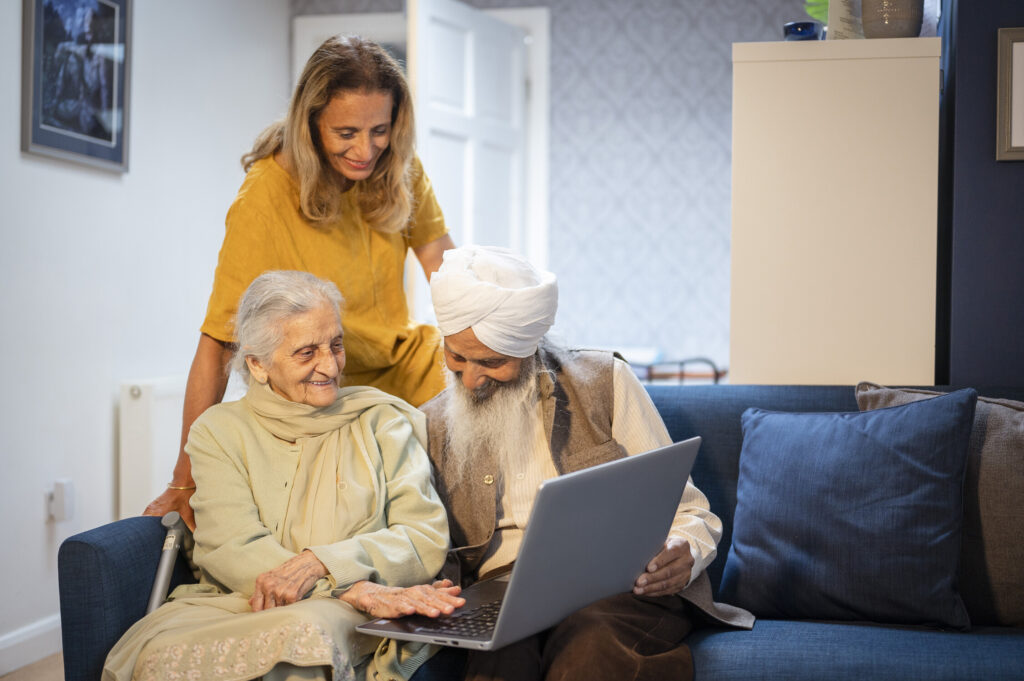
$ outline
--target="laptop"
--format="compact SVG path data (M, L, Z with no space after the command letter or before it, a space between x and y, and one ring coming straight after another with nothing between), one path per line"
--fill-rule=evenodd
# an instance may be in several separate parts
M557 624L570 614L602 598L630 591L647 564L663 547L700 445L699 436L688 440L547 480L540 485L518 555L511 571L476 583L461 592L467 603L450 615L433 618L417 615L395 619L373 619L356 627L357 631L375 636L491 651Z

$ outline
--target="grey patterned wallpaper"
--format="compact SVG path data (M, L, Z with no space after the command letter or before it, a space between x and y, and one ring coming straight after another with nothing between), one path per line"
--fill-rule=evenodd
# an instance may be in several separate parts
M728 364L730 256L731 43L780 39L784 22L806 18L801 0L468 0L475 7L548 6L551 13L550 234L549 268L558 275L561 295L556 332L571 345L620 348L654 346L669 359L705 355L723 367ZM292 0L292 14L402 11L403 0Z

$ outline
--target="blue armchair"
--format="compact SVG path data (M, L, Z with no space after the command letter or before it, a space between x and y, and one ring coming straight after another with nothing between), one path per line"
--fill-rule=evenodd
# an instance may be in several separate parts
M144 615L166 532L159 517L133 517L99 527L70 537L61 544L58 556L59 592L66 681L96 681L100 678L104 661L108 652L130 626ZM195 581L185 559L179 555L172 578L172 588L178 584Z

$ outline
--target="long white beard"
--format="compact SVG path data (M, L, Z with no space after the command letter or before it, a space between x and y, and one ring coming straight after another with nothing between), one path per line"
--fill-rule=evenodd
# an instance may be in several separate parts
M530 446L534 431L534 422L539 395L536 355L523 360L518 380L493 386L493 391L482 391L475 396L473 391L466 388L454 372L446 369L446 380L451 392L445 415L447 447L443 466L449 486L457 484L471 473L476 455L483 450L490 450L501 465L512 460L515 454Z

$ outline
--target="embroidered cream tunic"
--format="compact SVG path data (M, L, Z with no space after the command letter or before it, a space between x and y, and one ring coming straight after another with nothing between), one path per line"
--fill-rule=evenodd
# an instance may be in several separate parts
M400 586L428 583L442 566L448 545L447 516L430 482L424 416L399 399L372 388L344 388L333 406L319 409L285 400L264 385L254 383L243 400L212 406L193 425L187 444L197 488L191 502L197 518L194 559L201 572L200 583L176 588L171 601L133 625L107 657L103 679L220 679L287 678L294 667L319 668L322 678L407 679L433 651L431 647L396 643L355 633L353 627L368 618L335 597L359 579ZM248 605L257 575L277 567L308 547L330 571L303 601L254 613Z

